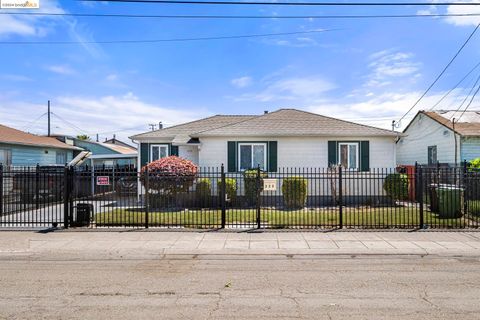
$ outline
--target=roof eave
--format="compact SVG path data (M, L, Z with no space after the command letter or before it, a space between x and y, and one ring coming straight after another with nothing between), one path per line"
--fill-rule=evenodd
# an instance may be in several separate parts
M83 150L83 149L78 147L66 145L64 146L51 145L45 144L25 143L25 142L5 141L1 141L0 139L0 143L4 144L13 145L17 145L34 147L49 148L59 149L76 150Z

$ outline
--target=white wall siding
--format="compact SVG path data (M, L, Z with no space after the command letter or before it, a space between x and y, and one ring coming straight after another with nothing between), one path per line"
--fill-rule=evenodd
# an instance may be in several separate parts
M199 161L198 148L197 146L179 146L179 157L189 160L196 164L198 164Z
M400 165L414 165L416 161L421 164L428 164L428 146L437 146L437 160L441 163L455 163L455 144L453 131L426 116L420 113L413 121L406 132L406 136L401 138L397 145L397 163ZM459 142L457 147L460 152L460 139L457 138Z
M273 138L269 137L249 138L240 139L235 137L223 138L206 137L201 139L201 143L199 155L199 165L202 167L219 167L222 163L227 165L227 141L277 141L278 145L278 168L287 167L328 167L328 141L353 141L366 140L370 141L370 168L390 168L394 167L396 163L395 156L395 147L394 138L386 137L347 137L337 138L333 137L329 138L321 137L277 137Z

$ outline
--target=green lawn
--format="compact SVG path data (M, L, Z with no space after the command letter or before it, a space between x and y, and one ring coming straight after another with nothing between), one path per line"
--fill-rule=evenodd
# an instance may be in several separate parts
M343 208L343 226L348 227L384 228L393 227L401 227L414 228L419 225L419 218L418 209L413 207L397 207L363 208L357 209L347 207ZM302 226L334 227L339 225L339 209L318 208L312 209L289 211L274 209L262 209L260 214L262 226L267 226L273 228L280 228ZM149 213L149 226L182 226L196 228L215 228L221 226L221 210L211 209L209 210L157 211ZM127 209L116 209L103 213L95 214L95 222L97 226L144 226L146 214L142 211L135 211ZM256 223L256 209L228 209L226 213L226 225L247 225ZM446 227L463 227L465 219L441 219L435 214L425 210L424 217L424 223L431 226Z

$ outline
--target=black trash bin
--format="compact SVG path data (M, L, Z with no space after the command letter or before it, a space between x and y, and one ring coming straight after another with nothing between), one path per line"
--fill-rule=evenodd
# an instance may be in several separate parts
M80 203L76 205L76 214L74 218L73 225L79 227L88 226L90 222L90 220L93 214L94 209L92 204L82 203Z

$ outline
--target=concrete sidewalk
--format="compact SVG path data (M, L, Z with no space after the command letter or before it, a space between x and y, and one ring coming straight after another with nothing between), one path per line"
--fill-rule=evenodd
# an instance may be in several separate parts
M270 232L249 233L211 232L151 232L147 231L93 232L57 231L45 233L31 232L10 232L0 232L0 257L19 256L42 256L50 254L82 258L116 258L120 257L151 258L167 255L428 255L451 256L473 256L480 257L480 232L433 232L429 231L407 232L297 232Z

